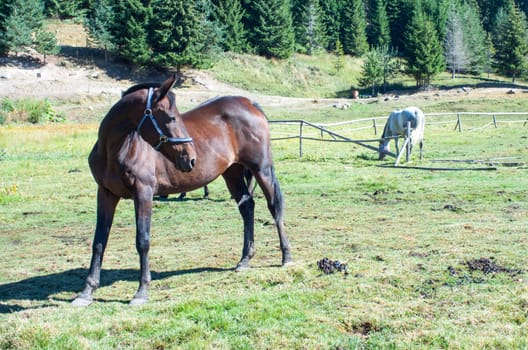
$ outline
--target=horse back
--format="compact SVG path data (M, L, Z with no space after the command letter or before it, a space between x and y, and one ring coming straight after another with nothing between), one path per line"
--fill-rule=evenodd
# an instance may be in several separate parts
M247 98L238 96L225 96L212 99L187 112L182 114L183 119L189 134L207 138L222 137L230 135L239 141L251 136L259 138L263 142L269 142L269 130L266 116L260 107Z
M262 161L271 161L270 133L267 119L260 107L247 98L236 96L226 96L210 100L187 112L182 114L182 117L188 132L193 139L202 159L210 160L212 152L216 154L215 159L218 163L218 158L224 159L230 165L234 163L239 163L251 169Z

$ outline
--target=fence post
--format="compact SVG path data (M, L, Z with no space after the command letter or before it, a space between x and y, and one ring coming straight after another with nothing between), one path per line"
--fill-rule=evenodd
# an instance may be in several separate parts
M377 129L376 120L374 117L373 122L374 134L377 135Z
M409 162L411 147L410 136L411 138L411 123L409 120L407 123L406 137L407 141L406 146L406 162Z
M460 113L457 113L457 122L455 127L455 131L458 127L458 131L461 132L461 124Z
M497 128L497 124L496 117L497 116L493 115L493 121L495 128Z
M303 154L302 147L303 129L303 122L301 119L300 123L299 138L299 156L301 159Z

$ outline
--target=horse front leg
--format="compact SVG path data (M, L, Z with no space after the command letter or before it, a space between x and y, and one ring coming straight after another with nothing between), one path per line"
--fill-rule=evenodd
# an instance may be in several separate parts
M97 220L92 249L92 256L90 266L89 273L86 279L84 290L72 301L72 305L77 306L86 306L91 304L93 300L92 295L95 290L99 287L100 281L100 274L104 252L106 247L116 208L120 198L114 195L106 189L99 186L97 194Z
M153 191L151 187L146 187L137 191L134 197L136 224L136 247L140 260L140 281L138 290L130 302L130 305L140 305L146 303L148 300L148 290L151 280L151 275L149 265L149 260L148 256L150 245L150 231L152 211L152 205Z

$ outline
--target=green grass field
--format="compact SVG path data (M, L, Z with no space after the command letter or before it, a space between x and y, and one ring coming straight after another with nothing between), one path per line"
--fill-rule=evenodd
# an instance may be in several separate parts
M138 285L139 265L134 242L133 206L130 200L120 202L104 261L101 288L95 292L95 304L81 309L70 306L70 301L81 291L89 264L95 219L95 185L85 160L96 137L96 125L73 125L7 126L0 128L0 244L3 248L0 269L0 349L376 349L380 348L519 349L528 348L528 288L526 268L528 202L526 198L528 131L521 123L476 129L488 121L468 116L467 130L456 132L453 125L432 125L426 129L425 160L412 159L412 166L466 168L459 171L437 171L386 167L391 161L378 162L375 152L351 144L304 141L304 158L298 159L298 140L273 141L276 169L286 200L286 225L296 265L281 269L278 239L261 193L256 190L256 255L251 262L254 268L242 273L232 272L242 250L242 222L221 178L210 185L211 200L201 200L202 191L191 192L183 203L173 200L155 202L152 227L151 266L153 277L148 305L135 308L127 305ZM324 257L346 263L349 273L323 274L316 265ZM351 134L360 138L373 137L371 129ZM296 132L273 124L272 132ZM486 160L490 162L462 163L449 160ZM492 164L497 170L479 171L470 169L488 167Z
M221 178L210 184L210 200L202 199L202 190L189 193L186 201L154 201L150 258L152 278L149 303L139 307L127 306L138 286L139 261L135 248L134 210L131 200L119 203L105 256L100 287L95 293L95 302L87 308L75 308L69 304L83 288L90 261L96 209L96 189L86 159L97 136L97 125L113 101L109 97L80 96L49 101L67 122L28 125L19 121L0 126L0 349L421 349L528 349L527 197L528 127L524 125L525 115L499 117L498 129L490 124L491 116L463 115L461 132L455 131L456 116L427 118L424 159L419 161L415 152L410 163L394 169L391 158L380 162L375 152L353 144L304 140L303 158L299 158L299 140L272 141L275 167L286 201L285 223L296 265L282 269L278 238L261 192L256 190L256 253L250 270L238 274L233 271L242 251L242 220ZM528 112L528 102L523 93L484 96L456 91L462 86L476 87L489 82L486 77L461 77L453 82L446 73L435 78L436 92L415 94L412 80L404 76L395 78L393 95L406 94L400 98L355 100L347 110L334 109L324 98L347 97L357 83L361 61L348 57L342 70L336 73L332 55L313 57L297 55L283 62L242 55L225 55L208 73L221 80L253 93L307 98L296 103L262 105L272 121L302 119L316 123L331 123L386 115L394 109L414 104L427 112ZM359 124L334 126L330 129L354 139L375 139L371 120ZM52 21L51 26L66 45L83 46L82 28ZM348 276L341 272L326 275L316 265L324 257L347 264ZM298 134L298 125L271 124L273 137ZM185 96L177 100L182 112L198 103ZM304 135L317 138L321 133L305 126ZM491 85L505 87L504 79L492 77Z

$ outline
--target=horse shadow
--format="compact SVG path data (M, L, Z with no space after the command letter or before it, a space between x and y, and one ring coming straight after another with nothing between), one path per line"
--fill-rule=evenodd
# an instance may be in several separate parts
M11 301L16 300L39 301L48 302L52 295L59 293L70 293L75 294L81 291L84 285L85 279L88 273L88 269L82 268L77 268L55 273L33 277L18 281L0 285L0 314L7 314L34 308L40 308L52 306L51 304L29 307L22 306ZM103 269L101 273L100 287L110 286L118 281L138 281L139 273L138 269ZM160 272L154 271L151 272L152 280L161 280L175 276L200 273L205 272L221 272L233 270L225 268L201 267L199 268ZM100 302L127 302L122 300L97 300ZM72 301L67 299L53 298L59 300L67 302Z
M226 202L226 199L220 198L215 199L200 197L187 197L181 198L177 196L170 197L168 198L157 196L156 196L152 199L157 202L197 202L206 201L210 202L219 203Z

